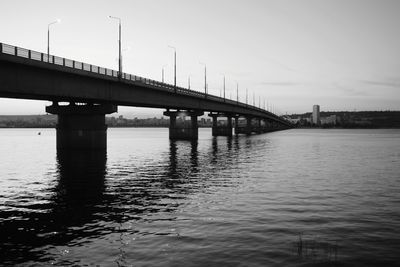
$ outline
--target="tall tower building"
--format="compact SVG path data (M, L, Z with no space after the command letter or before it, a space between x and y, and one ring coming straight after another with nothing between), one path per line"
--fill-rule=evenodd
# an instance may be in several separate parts
M321 121L320 123L320 106L318 105L314 105L313 107L312 120L313 124L320 125Z

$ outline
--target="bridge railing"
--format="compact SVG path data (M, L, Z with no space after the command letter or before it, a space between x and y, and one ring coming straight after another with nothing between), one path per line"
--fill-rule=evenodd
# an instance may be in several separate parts
M119 77L118 71L93 65L77 61L43 53L14 46L8 44L0 43L0 53L11 55L28 59L75 69L112 77ZM279 120L283 121L283 119L268 111L255 106L232 100L184 88L146 78L126 73L121 73L120 78L126 81L144 84L154 87L156 89L173 93L177 93L183 95L187 95L204 99L204 98L215 101L243 107L262 112L274 117Z

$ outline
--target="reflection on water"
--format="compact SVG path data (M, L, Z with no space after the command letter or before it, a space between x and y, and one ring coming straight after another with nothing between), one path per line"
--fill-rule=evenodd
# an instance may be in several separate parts
M400 201L398 193L400 189L398 148L400 134L344 134L333 132L291 131L253 136L213 137L201 135L197 142L169 141L161 132L157 135L156 130L134 129L111 132L109 152L59 152L53 157L57 160L35 161L35 167L29 166L30 155L19 159L28 163L21 164L17 174L0 169L2 185L19 183L20 187L3 187L4 196L0 196L0 235L2 243L0 250L0 263L7 265L21 264L26 265L54 265L156 266L252 265L257 266L322 266L333 262L337 265L354 266L361 262L366 266L384 264L389 267L399 259L396 253L400 249L399 212L395 208ZM45 168L49 170L39 175L28 174L31 168ZM140 131L147 131L155 135L148 137ZM21 179L21 173L27 173L28 179ZM12 145L7 151L14 154ZM20 140L27 139L25 132ZM0 159L7 162L7 156ZM376 256L370 257L373 250Z
M82 214L91 214L90 207L102 202L105 189L106 161L107 161L106 152L101 150L93 152L83 151L70 151L58 151L57 154L58 172L59 176L58 183L54 189L55 195L53 201L58 208L65 208L69 207L72 211L78 209L79 213L82 208ZM89 210L83 210L87 208Z
M1 210L0 233L4 240L1 250L1 257L4 263L9 264L20 262L54 262L54 255L50 255L45 251L49 246L82 245L90 238L97 238L109 233L118 231L122 224L134 220L149 220L149 214L160 213L168 213L177 209L179 203L177 200L185 198L187 194L196 192L196 188L204 188L205 184L196 177L199 169L198 141L170 141L166 159L168 163L146 169L128 171L126 177L118 177L106 186L107 166L107 156L105 151L77 151L61 150L57 152L57 171L54 187L48 187L45 198L29 196L31 204L22 207L15 206L11 209ZM218 168L224 168L216 158L222 154L232 150L232 139L226 138L219 140L213 137L210 155L202 159L206 161L211 158L210 164L219 164ZM62 264L72 264L72 262L63 261ZM238 149L238 143L236 138L235 144ZM87 224L91 224L88 230Z
M184 167L187 167L191 173L196 173L198 170L198 150L197 152L198 145L198 141L180 141L170 140L169 149L169 159L170 161L168 166L169 171L167 177L172 180L179 178L181 167L182 166L178 167L178 165L187 165ZM190 152L189 161L187 158L179 160L178 153L178 145L183 150L187 149L190 144Z
M19 196L31 199L28 205L15 206L6 213L1 215L0 234L6 241L2 247L2 257L5 263L31 260L46 260L45 252L34 250L36 248L48 245L61 245L69 242L75 238L102 234L98 231L86 232L80 227L96 219L95 212L95 206L103 201L105 172L106 166L106 153L104 152L62 151L57 153L57 167L58 173L55 187L47 189L47 197L25 196Z

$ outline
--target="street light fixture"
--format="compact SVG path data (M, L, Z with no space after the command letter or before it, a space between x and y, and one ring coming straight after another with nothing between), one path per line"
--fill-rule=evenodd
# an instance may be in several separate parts
M119 24L119 68L118 77L121 78L122 76L122 61L121 44L121 19L119 17L109 16L109 18L118 20Z
M205 92L206 96L208 92L207 91L207 68L205 63L200 62L198 63L202 65L206 68L204 68L205 73L204 71L205 75L205 85L204 90L205 88Z
M172 46L168 45L169 48L174 49L174 89L175 93L177 92L176 87L176 48Z
M50 52L50 26L61 22L61 19L58 19L48 24L48 28L47 41L47 62L49 62Z

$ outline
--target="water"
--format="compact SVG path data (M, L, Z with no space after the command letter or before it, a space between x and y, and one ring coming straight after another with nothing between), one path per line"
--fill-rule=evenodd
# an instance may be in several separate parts
M250 136L212 138L210 129L200 129L198 142L169 142L167 129L126 129L108 129L108 153L56 153L55 129L0 129L0 263L5 265L40 266L45 265L160 266L396 266L400 261L400 130L293 130Z

